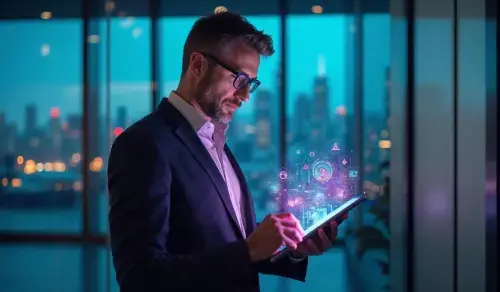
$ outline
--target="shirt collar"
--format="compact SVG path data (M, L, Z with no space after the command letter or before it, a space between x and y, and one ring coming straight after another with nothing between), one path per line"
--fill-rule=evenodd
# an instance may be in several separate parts
M208 121L191 105L182 98L173 90L168 97L168 101L182 114L197 133L203 132L211 137L215 130L222 131L224 135L229 125L215 122Z

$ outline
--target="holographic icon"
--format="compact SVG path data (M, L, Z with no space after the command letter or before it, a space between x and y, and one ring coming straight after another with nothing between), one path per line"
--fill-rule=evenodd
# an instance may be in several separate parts
M299 220L303 228L306 229L332 212L356 195L357 182L359 174L357 166L353 166L351 152L340 151L339 143L334 143L332 147L325 148L325 151L317 151L313 152L305 151L296 151L297 155L293 155L292 159L289 163L295 167L295 171L289 173L286 168L282 168L278 173L278 179L271 187L271 193L275 196L276 202L281 210L286 210L293 213Z
M279 174L279 178L282 180L286 180L288 177L288 172L287 174L286 170L281 170Z
M351 158L349 156L345 155L340 155L338 156L337 165L340 167L338 168L344 169L349 168L351 165Z
M333 175L334 169L332 165L329 161L321 159L315 161L312 166L312 174L314 179L321 183L325 183L329 181L332 177Z

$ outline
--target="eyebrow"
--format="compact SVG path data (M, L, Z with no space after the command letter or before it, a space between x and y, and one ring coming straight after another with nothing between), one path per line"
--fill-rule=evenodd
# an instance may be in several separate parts
M238 73L247 75L250 79L255 80L259 78L257 76L253 77L249 74L240 68L236 69L234 68L236 67L231 66L225 62L221 60L213 55L208 53L203 53L205 56L210 58L217 63L222 67L227 70L234 74L236 74Z

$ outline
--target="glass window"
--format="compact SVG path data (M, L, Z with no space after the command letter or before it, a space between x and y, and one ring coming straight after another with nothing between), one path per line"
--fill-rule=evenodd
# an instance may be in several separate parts
M364 147L363 151L364 167L364 178L372 181L379 182L381 178L381 164L388 161L390 149L390 141L388 129L390 74L389 66L390 64L390 16L387 14L365 14L363 17L363 85L363 113Z
M348 119L354 115L352 104L352 89L349 84L352 65L349 61L353 52L349 50L350 28L350 17L344 14L305 15L287 15L287 70L286 74L287 98L286 102L287 126L287 171L297 177L297 181L293 183L293 188L299 190L298 194L288 191L287 207L299 215L304 226L308 220L310 207L302 207L310 200L322 195L329 196L331 184L322 184L322 174L316 175L316 166L324 171L324 175L335 175L333 169L336 159L352 150L348 133L355 130L348 128ZM347 291L346 273L337 273L336 266L342 272L345 267L343 256L339 258L334 250L320 257L312 259L307 275L316 275L319 280L309 281L303 284L290 281L291 287L303 290L308 289L313 290L324 289L335 291ZM346 167L352 167L354 156L346 157ZM313 193L314 198L303 198L306 193ZM314 192L300 191L310 187ZM293 203L302 198L300 203ZM331 279L335 274L335 280ZM327 282L322 281L329 278Z
M101 20L99 34L99 72L100 88L99 105L100 109L90 109L100 112L100 124L98 128L99 134L89 136L95 138L94 142L99 144L100 154L91 161L90 170L90 196L97 195L98 210L92 212L92 220L97 228L97 232L103 234L107 233L108 223L108 201L106 181L106 175L107 163L111 145L117 137L130 125L152 111L151 79L151 52L150 19L142 17L112 17L109 22L109 37L107 33L107 24L105 20ZM98 141L99 137L103 141Z
M391 87L389 66L390 62L390 14L363 14L362 41L363 45L362 50L363 59L362 66L362 73L363 79L361 85L363 89L362 94L362 127L363 131L362 142L363 176L364 180L384 187L384 196L375 202L368 202L361 207L360 221L354 223L357 235L355 239L361 248L356 251L350 248L360 264L357 268L359 273L358 283L358 289L364 290L368 287L376 287L375 289L387 289L390 281L389 276L389 250L390 238L388 222L389 216L389 201L388 186L391 142L389 128L389 94Z
M77 19L65 20L43 20L4 20L0 22L0 37L8 42L0 47L0 82L2 90L0 97L0 194L0 231L77 233L81 231L82 225L81 200L81 185L82 103L82 21Z
M60 292L68 292L81 291L84 286L83 264L84 254L82 247L72 245L68 246L54 245L55 246L39 245L9 245L0 245L0 272L2 283L2 291L9 292L47 291ZM101 292L106 290L94 290L91 291Z

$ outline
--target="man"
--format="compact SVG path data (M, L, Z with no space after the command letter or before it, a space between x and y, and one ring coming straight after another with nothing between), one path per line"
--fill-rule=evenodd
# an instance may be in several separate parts
M181 80L178 88L162 101L155 111L132 126L118 137L112 148L108 171L108 181L110 196L110 210L109 214L112 254L120 288L122 292L155 291L259 291L258 273L272 274L305 281L308 256L320 254L329 248L336 235L337 227L335 223L326 232L321 229L315 240L302 241L303 231L297 219L290 213L268 215L257 227L252 199L243 174L230 150L225 144L225 131L235 112L259 85L257 74L261 56L271 56L274 51L271 37L258 30L241 16L226 12L201 18L194 25L185 42ZM269 259L283 243L295 251L291 255L271 264Z

